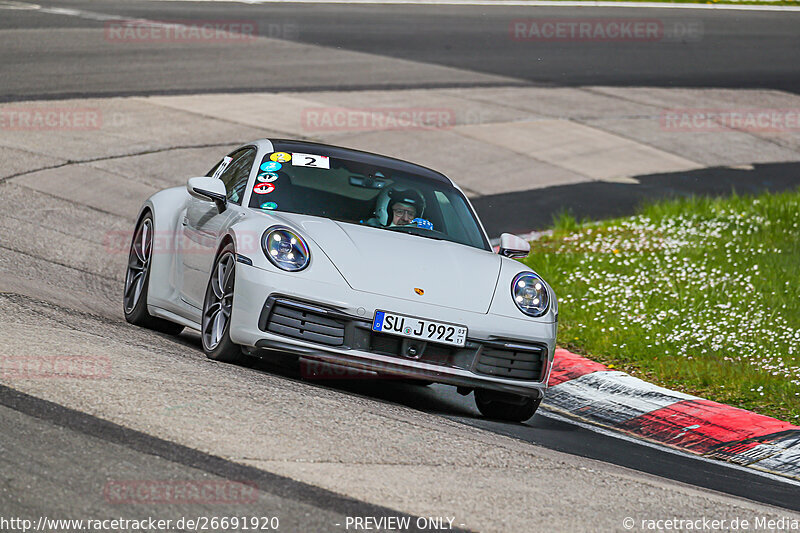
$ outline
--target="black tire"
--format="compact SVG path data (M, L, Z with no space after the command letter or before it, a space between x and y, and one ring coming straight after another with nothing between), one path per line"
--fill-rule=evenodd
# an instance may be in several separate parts
M516 422L523 422L531 418L535 413L541 402L541 398L533 398L507 393L482 389L476 389L474 394L477 407L483 416L492 419Z
M147 309L147 298L150 276L152 253L153 218L152 213L148 212L139 222L133 236L129 253L125 283L123 289L123 310L126 321L134 325L154 330L171 335L177 335L183 331L184 326L150 315Z
M216 361L237 364L247 363L247 359L240 346L232 342L229 335L230 325L230 312L233 307L233 289L235 282L235 272L236 256L233 245L229 243L220 250L214 262L204 299L201 329L201 338L204 352L208 358ZM225 265L229 268L230 286L228 286L227 279L221 280L218 276L221 265ZM224 325L221 325L221 331L216 332L215 320L224 320ZM228 307L227 317L223 309L227 303ZM215 311L214 306L219 306L219 310Z

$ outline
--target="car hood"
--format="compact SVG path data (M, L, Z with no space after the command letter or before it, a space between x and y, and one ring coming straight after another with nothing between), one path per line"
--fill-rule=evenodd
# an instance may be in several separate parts
M474 312L487 313L491 303L501 267L501 257L486 251L450 242L314 217L281 213L280 216L287 219L320 247L331 260L350 286L356 290ZM416 289L421 289L423 294L417 294Z

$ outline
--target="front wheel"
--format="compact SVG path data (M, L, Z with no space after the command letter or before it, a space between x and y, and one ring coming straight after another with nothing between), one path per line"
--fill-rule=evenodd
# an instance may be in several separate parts
M514 394L482 389L476 389L474 394L477 407L483 416L492 419L502 420L516 422L523 422L531 418L535 413L541 402L541 398L534 398L522 396Z
M148 212L137 225L132 241L127 266L123 295L123 310L126 321L132 324L177 336L184 328L182 325L176 324L163 319L151 316L147 309L147 296L150 278L153 249L154 224L152 215Z
M214 263L204 300L201 329L201 334L203 349L208 358L217 361L229 363L240 363L244 361L244 356L241 347L232 342L229 335L233 303L235 280L236 257L232 243L228 244L221 250Z

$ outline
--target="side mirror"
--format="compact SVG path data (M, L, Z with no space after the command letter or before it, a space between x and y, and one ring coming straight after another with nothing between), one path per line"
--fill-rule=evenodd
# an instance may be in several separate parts
M224 184L220 179L212 177L195 177L189 179L186 186L188 193L193 197L206 201L212 201L216 204L217 208L220 213L226 209L227 203L227 193Z
M511 258L523 258L528 256L530 252L530 244L525 240L515 235L508 233L503 233L500 238L499 254Z

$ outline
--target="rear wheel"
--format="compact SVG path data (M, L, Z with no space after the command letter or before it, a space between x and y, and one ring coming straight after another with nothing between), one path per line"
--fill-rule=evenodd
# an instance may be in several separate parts
M476 389L474 394L477 407L483 416L493 419L517 422L522 422L531 418L535 413L541 402L541 398L534 398L522 396L514 394L482 389Z
M126 273L123 296L123 309L126 320L131 324L156 330L168 334L177 335L185 328L181 325L176 324L163 319L151 316L147 309L147 299L153 250L153 222L152 215L148 212L137 225L131 245Z
M208 284L203 307L201 337L204 351L208 358L217 361L231 363L241 363L245 361L245 357L240 347L231 341L229 334L234 293L236 257L232 243L228 244L220 252L215 261Z

